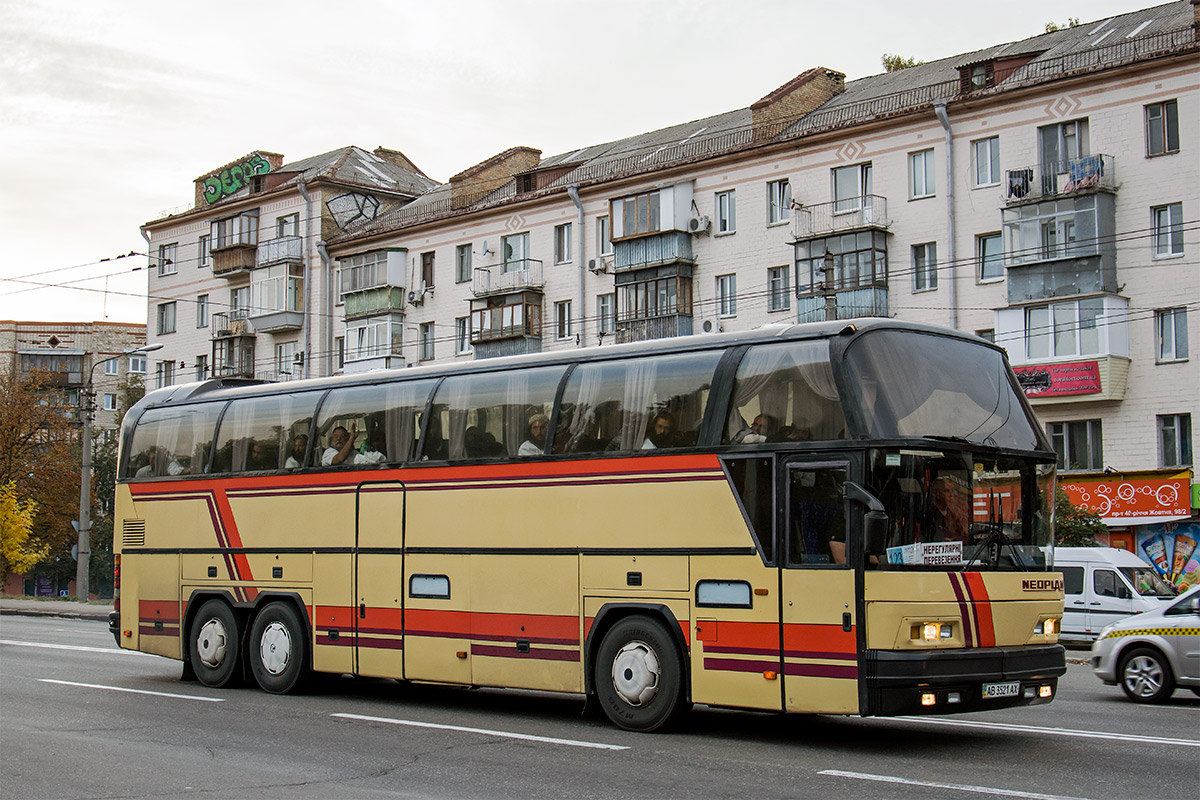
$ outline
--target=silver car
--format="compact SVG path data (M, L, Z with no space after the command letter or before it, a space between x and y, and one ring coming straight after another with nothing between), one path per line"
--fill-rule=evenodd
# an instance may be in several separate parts
M1177 686L1188 687L1200 697L1200 586L1195 586L1164 608L1135 615L1105 627L1092 645L1091 663L1095 673L1106 685L1119 684L1130 699L1139 702L1151 703L1162 702L1169 698Z

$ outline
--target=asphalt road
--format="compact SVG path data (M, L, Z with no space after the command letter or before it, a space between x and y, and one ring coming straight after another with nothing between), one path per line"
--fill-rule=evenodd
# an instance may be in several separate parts
M103 622L3 616L0 627L0 798L281 797L562 798L618 797L1021 798L1193 798L1200 783L1200 698L1182 689L1167 706L1147 707L1127 702L1116 687L1103 687L1086 666L1071 665L1055 702L1048 706L922 720L779 716L697 708L677 734L633 734L614 728L600 715L583 715L579 699L556 695L412 686L377 680L329 679L305 696L271 696L249 687L219 691L180 681L178 662L116 650Z

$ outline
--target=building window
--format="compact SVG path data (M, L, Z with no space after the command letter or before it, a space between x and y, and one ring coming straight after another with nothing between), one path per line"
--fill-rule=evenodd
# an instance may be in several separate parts
M207 268L211 267L211 235L200 235L198 243L198 267L203 268Z
M346 352L345 347L345 336L338 336L340 337L335 337L334 344L336 363L336 368L340 370L344 369Z
M597 329L599 334L604 335L614 333L616 329L616 318L615 293L597 295Z
M733 233L736 229L736 202L734 190L716 193L715 198L716 234Z
M670 276L642 281L618 286L618 321L626 321L676 315L688 316L692 314L692 286L690 277Z
M253 270L251 274L251 292L250 301L253 307L252 314L262 314L286 311L301 311L303 299L303 269L301 265L278 264L274 266Z
M914 199L933 196L935 192L934 153L933 148L909 154L910 190L910 198Z
M421 254L421 263L422 267L421 276L422 286L426 288L434 286L434 274L435 252L431 251Z
M455 319L455 352L460 355L464 354L468 354L472 351L470 339L469 317L461 317Z
M1058 468L1062 470L1099 470L1104 469L1102 443L1102 427L1100 419L1066 422L1048 423L1047 430L1057 456Z
M887 288L887 234L882 231L865 231L861 232L806 241L796 242L797 293L803 295L820 291L824 282L824 264L826 251L833 256L833 289L846 289L874 287Z
M472 246L470 243L456 246L455 268L456 274L456 282L460 283L472 280Z
M176 301L162 303L157 306L157 332L159 335L168 334L175 332L176 326Z
M1176 415L1161 415L1157 417L1160 443L1161 467L1180 467L1192 465L1191 414L1178 414Z
M147 357L144 355L132 355L129 359L129 363L128 372L132 374L145 374L147 370Z
M387 286L389 282L388 267L389 251L380 250L341 258L337 263L334 286L338 288L337 296L340 298L347 293Z
M992 186L1001 184L999 148L999 137L992 137L973 142L974 169L975 187Z
M1186 360L1188 356L1188 339L1186 307L1180 307L1157 311L1155 320L1157 347L1157 358L1159 362Z
M572 336L572 301L568 301L555 302L556 332L556 338L560 340L567 339Z
M1152 208L1153 244L1155 257L1167 257L1181 255L1183 250L1182 202Z
M719 316L724 318L736 316L737 312L736 281L736 275L732 274L716 276L716 291Z
M572 223L568 223L555 226L554 231L554 259L556 264L562 264L571 262L571 235Z
M1004 278L1002 236L998 233L979 235L976 240L977 248L978 281L985 282L998 280Z
M627 197L617 202L621 204L621 222L614 232L621 238L656 233L660 230L660 195L658 191L654 191Z
M419 327L419 360L424 361L433 360L435 356L434 343L434 323L421 323Z
M208 355L202 355L204 354L195 356L195 380L200 381L205 380L208 376L209 369L208 366Z
M913 290L915 292L937 289L936 243L925 243L912 246Z
M110 376L118 375L119 371L119 359L110 359L105 362L104 374Z
M174 384L175 368L175 362L173 361L161 361L156 363L156 388L163 388Z
M209 326L209 294L203 294L197 296L196 303L196 327L201 329Z
M1099 254L1099 240L1097 236L1097 215L1094 195L1062 199L1002 210L1004 233L1004 261L1009 266L1066 258L1073 258Z
M158 275L161 276L176 274L177 270L176 260L177 250L177 243L172 243L158 246Z
M613 245L611 239L610 219L608 215L597 217L597 251L601 256L613 253Z
M834 212L839 213L855 212L861 209L864 203L864 198L872 193L872 167L871 162L832 169L833 195L835 203Z
M1155 156L1178 152L1179 147L1178 109L1176 99L1146 106L1146 131L1147 152L1148 156Z
M276 221L276 233L277 237L293 236L299 236L299 212L294 214L278 217Z
M233 288L230 293L230 310L232 318L243 318L250 305L250 287L248 286Z
M768 203L767 216L768 224L776 224L790 221L790 210L792 199L790 183L788 179L767 182L767 193Z
M1029 359L1061 358L1097 354L1101 352L1101 339L1099 323L1104 311L1103 297L1079 300L1026 309L1026 352Z
M117 407L117 395L114 393L104 393L103 402L103 407L105 411L116 411Z
M768 279L769 301L768 310L772 312L790 310L790 271L788 267L775 267L768 269Z
M980 329L975 331L975 335L984 340L991 343L995 343L995 330L990 328L988 329Z
M296 362L297 343L293 342L277 343L275 349L275 371L278 380L283 381L293 380L301 377Z
M530 241L528 232L516 234L502 237L501 244L503 269L505 273L530 269Z

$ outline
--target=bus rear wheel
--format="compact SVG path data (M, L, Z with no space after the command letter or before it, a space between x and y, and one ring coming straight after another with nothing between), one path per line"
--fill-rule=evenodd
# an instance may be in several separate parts
M309 674L307 645L304 627L296 611L290 604L283 602L272 602L258 613L252 626L249 642L251 668L257 683L266 692L280 694L294 692L303 687Z
M240 631L237 618L227 603L217 599L210 599L202 605L193 619L191 626L189 659L196 678L205 686L220 688L233 684L238 674Z
M680 654L667 629L659 621L637 614L619 621L604 635L596 660L595 683L600 704L608 718L619 727L632 731L651 732L669 728L686 709L682 664Z

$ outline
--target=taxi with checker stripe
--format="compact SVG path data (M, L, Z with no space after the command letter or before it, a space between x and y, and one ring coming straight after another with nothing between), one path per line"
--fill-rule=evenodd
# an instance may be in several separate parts
M1136 702L1159 703L1166 701L1177 687L1187 687L1200 697L1200 586L1194 587L1164 609L1139 614L1108 626L1102 630L1092 647L1091 664L1096 675L1108 685L1119 684L1128 697Z

